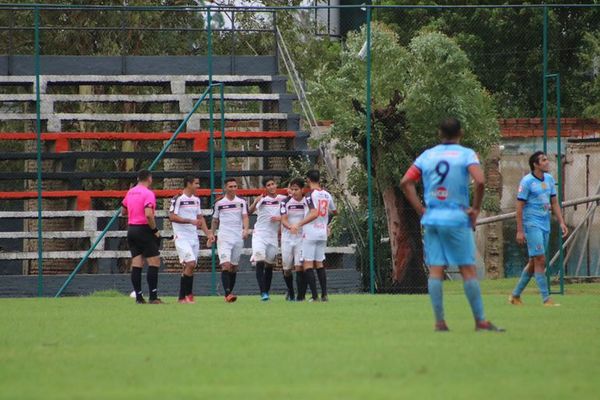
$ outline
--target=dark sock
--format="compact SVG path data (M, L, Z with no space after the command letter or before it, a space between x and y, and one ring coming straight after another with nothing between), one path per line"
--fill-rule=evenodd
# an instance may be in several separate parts
M136 294L136 300L141 300L142 298L142 268L132 267L131 270L131 280L134 290Z
M194 277L193 275L191 276L186 276L187 281L186 290L186 296L194 294L193 293L193 283Z
M158 297L157 284L158 286L158 275L159 267L157 266L149 266L148 268L147 277L147 281L149 288L149 297L151 301L157 299Z
M262 261L260 261L256 263L256 277L259 288L259 290L261 294L265 292L264 284L265 278L264 274L265 272L265 263Z
M293 275L290 271L290 274L286 276L284 272L284 280L287 287L288 293L288 295L292 298L294 298L295 297L293 284Z
M184 275L182 275L180 279L179 299L180 300L184 299L186 295L186 282L187 284L186 276Z
M296 279L298 295L297 299L300 300L304 300L307 288L307 283L305 277L304 271L297 271L296 274Z
M233 288L234 290L236 280L237 272L230 272L230 292L233 292Z
M323 268L319 268L315 271L317 271L317 275L321 289L322 297L326 297L327 295L327 286L326 271L324 267Z
M264 286L265 292L269 293L270 291L272 281L273 271L273 267L274 266L270 265L265 267L264 278Z
M311 269L307 269L305 272L305 276L309 289L310 287L312 297L314 300L318 299L318 295L317 291L315 273L314 275L314 271L311 267Z
M231 293L230 284L230 272L228 271L223 270L221 273L221 277L223 289L226 297L228 295Z

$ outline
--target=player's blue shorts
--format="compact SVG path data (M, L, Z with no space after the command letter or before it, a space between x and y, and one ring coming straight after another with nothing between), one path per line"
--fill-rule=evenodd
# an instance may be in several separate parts
M524 230L528 251L529 257L533 257L541 255L545 255L549 240L549 233L537 227L525 225Z
M473 232L472 228L435 226L424 226L424 245L425 261L428 266L468 266L475 265L475 244Z

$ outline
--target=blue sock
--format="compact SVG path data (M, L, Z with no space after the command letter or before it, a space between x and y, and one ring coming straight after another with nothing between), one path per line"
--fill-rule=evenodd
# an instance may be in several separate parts
M477 279L464 280L463 285L464 291L469 302L472 310L473 315L476 321L485 321L483 302L480 288L479 283Z
M436 321L436 322L443 321L444 319L443 301L442 280L440 279L430 277L428 280L428 290L430 297Z
M535 273L535 279L539 288L542 298L543 302L546 302L549 298L549 291L546 277L544 273Z
M532 275L529 274L526 268L524 268L521 275L520 279L517 284L512 294L516 297L520 297L520 296L531 279Z

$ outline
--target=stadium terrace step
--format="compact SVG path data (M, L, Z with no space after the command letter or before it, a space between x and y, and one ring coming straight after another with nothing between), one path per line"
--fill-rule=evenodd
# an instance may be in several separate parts
M179 101L183 98L194 100L200 99L200 95L196 94L161 94L139 95L134 94L90 95L66 94L44 94L44 101L61 102L146 102L150 103L157 102L172 102ZM287 100L296 98L296 96L291 94L269 93L224 93L223 100L242 101L277 101L283 99ZM23 102L36 101L36 94L16 94L0 94L0 102ZM214 99L220 99L220 94L216 92L213 96Z
M76 199L76 210L91 210L91 205L92 199L123 199L127 191L121 190L109 190L101 191L79 190L67 190L63 191L42 191L42 199L59 199L72 198ZM0 192L0 200L20 200L33 199L37 198L37 192L33 191L22 191L18 192L13 191L9 192ZM170 198L181 193L180 189L166 190L154 190L154 192L157 198ZM257 196L264 193L264 189L241 189L237 191L239 196ZM196 194L201 197L209 197L211 194L210 189L199 189ZM216 189L214 193L216 196L222 195L221 189ZM45 217L50 213L59 211L48 211L43 213ZM284 189L279 192L284 193ZM10 213L15 214L15 212Z
M40 75L40 81L44 87L49 84L93 85L110 84L162 84L174 82L182 82L186 84L197 85L207 85L209 82L209 75ZM224 83L227 85L255 85L269 82L286 81L287 77L278 75L212 75L212 83ZM0 75L0 84L7 85L29 84L33 85L35 82L35 75Z
M55 120L100 121L119 122L123 121L150 122L177 121L181 121L186 117L187 113L172 113L168 114L160 113L41 113L41 120ZM225 113L224 120L231 121L257 121L285 120L296 117L298 115L283 113ZM5 121L12 120L36 120L37 115L30 113L14 113L0 113L0 119ZM191 119L202 120L210 120L210 114L195 113ZM216 112L213 116L216 122L220 117L220 114Z
M171 139L172 133L164 132L60 132L56 133L41 133L41 141L54 141L55 145L54 152L64 152L69 151L70 147L69 140L93 140L116 141L162 141ZM225 136L227 140L270 139L295 139L307 135L291 131L226 131ZM191 132L183 132L178 135L177 140L193 140L193 152L208 151L210 134L208 131L193 131ZM36 134L32 132L6 132L0 134L0 141L7 140L36 140ZM215 137L220 137L221 133L219 130L214 132Z
M137 171L95 171L91 172L43 172L43 180L60 180L67 181L91 179L128 179L134 182L137 176ZM227 177L269 176L283 177L288 176L289 171L285 170L230 170L226 172ZM153 171L152 175L155 179L168 178L181 178L192 173L195 177L204 178L210 177L212 171L206 170L196 170L192 171L188 170L176 171L171 170L167 171ZM33 180L37 179L37 172L3 172L0 176L0 180L22 180L24 179ZM221 171L215 171L214 175L218 180L221 176Z
M96 250L90 254L90 259L124 259L131 258L131 253L127 250ZM86 253L86 251L50 251L41 253L44 259L81 259ZM37 260L38 256L38 252L0 252L0 260ZM354 247L326 247L325 252L331 254L355 254ZM168 250L163 250L160 255L165 258L177 258L177 251ZM212 251L207 249L202 249L199 254L200 257L211 257ZM241 253L249 257L252 253L252 248L244 248Z
M89 159L137 159L150 160L155 158L159 152L123 152L119 151L89 152L84 152L79 151L75 152L41 153L42 160ZM255 157L259 158L278 157L293 157L302 156L317 157L319 153L318 150L280 150L276 151L260 150L246 150L242 151L228 151L224 154L227 158L234 157ZM200 152L193 152L184 151L180 152L166 152L162 159L182 159L205 160L210 158L210 153L206 151ZM0 152L0 160L33 160L37 158L37 153L31 152ZM221 152L217 150L214 154L215 158L221 158Z

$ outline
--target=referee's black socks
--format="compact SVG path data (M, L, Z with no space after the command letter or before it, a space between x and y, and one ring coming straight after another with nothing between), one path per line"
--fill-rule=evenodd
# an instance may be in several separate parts
M149 295L150 301L158 299L158 293L157 289L158 281L158 276L159 266L149 266L147 274L147 281L149 288Z
M136 294L136 300L140 302L143 298L142 297L142 268L135 267L131 267L131 279L132 285Z

